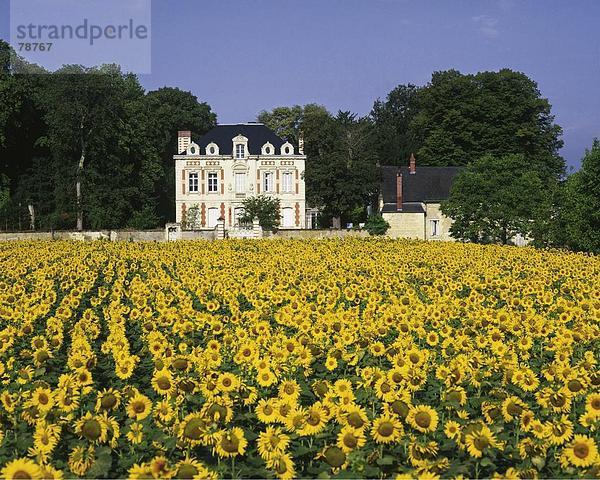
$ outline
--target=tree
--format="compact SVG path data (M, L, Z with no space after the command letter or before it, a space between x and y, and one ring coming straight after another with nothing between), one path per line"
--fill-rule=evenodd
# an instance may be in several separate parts
M321 120L315 128L318 132L314 137L318 139L307 153L306 178L307 201L311 204L322 206L324 214L334 217L343 217L349 215L356 207L363 207L371 203L376 195L379 184L379 177L373 125L369 118L358 118L349 112L339 112L337 116Z
M280 203L279 199L263 195L260 195L246 198L243 202L244 213L240 217L240 223L251 224L255 218L258 218L260 226L265 230L275 230L280 224Z
M322 119L331 116L324 106L316 104L308 104L303 106L296 105L291 107L277 107L270 111L263 110L258 115L257 120L273 130L280 137L286 139L294 144L298 144L301 132L304 138L305 145L312 145L315 139L313 135L314 131L310 128L306 128L308 123L314 123L315 120Z
M422 165L467 165L488 154L498 157L510 154L523 154L530 165L538 170L542 178L558 179L564 170L564 160L557 154L562 144L560 137L563 131L554 122L549 101L542 97L536 83L522 73L504 69L497 72L481 72L474 75L464 75L455 70L434 73L430 83L418 92L415 108L418 110L410 125L419 148L416 153Z
M152 218L149 212L154 212L156 223L174 220L175 192L175 171L172 157L176 152L178 130L190 130L194 139L216 126L217 118L207 103L201 102L190 92L176 88L164 87L154 91L150 91L132 107L132 126L131 149L138 152L135 158L135 168L138 173L138 180L142 196L137 199L135 209L140 217L146 208L148 217Z
M410 154L417 151L418 147L415 141L414 134L411 128L411 124L417 111L417 99L420 88L411 84L398 86L389 93L384 101L379 100L375 101L370 116L375 126L375 146L380 165L397 165L409 158Z
M549 211L547 186L542 180L538 171L530 166L523 155L510 154L498 158L487 154L465 168L456 178L447 201L442 203L442 212L454 220L451 230L452 237L475 242L499 242L506 245L514 235L531 236L535 231L535 223Z
M9 179L5 174L0 174L0 212L4 212L8 206L10 201L10 192Z
M600 253L600 141L595 139L591 149L587 150L582 161L581 169L568 177L562 186L558 211L553 218L552 231L553 235L552 239L555 246L564 246L576 250Z
M41 96L41 102L45 109L45 120L48 126L48 132L43 141L48 146L66 181L72 181L74 186L76 225L78 230L83 230L85 209L94 218L90 225L95 228L112 223L122 222L128 214L127 208L129 200L137 194L130 181L132 169L120 140L127 129L127 104L144 94L135 76L122 74L119 67L109 65L98 68L88 68L72 65L64 67L53 74ZM89 202L84 203L84 182L88 185ZM62 188L68 189L63 183Z

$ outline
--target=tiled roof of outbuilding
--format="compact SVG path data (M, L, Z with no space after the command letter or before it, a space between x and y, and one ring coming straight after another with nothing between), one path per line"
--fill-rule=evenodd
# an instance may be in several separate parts
M399 171L402 175L402 191L403 203L420 202L436 202L444 200L448 198L453 181L456 176L463 167L437 167L417 166L414 174L410 174L410 167L382 166L382 191L384 204L396 204L396 198L397 174Z

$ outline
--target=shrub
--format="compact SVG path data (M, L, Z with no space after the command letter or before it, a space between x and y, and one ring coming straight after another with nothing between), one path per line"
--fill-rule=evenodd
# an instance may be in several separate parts
M368 231L370 235L384 235L390 227L389 223L380 215L378 213L377 215L373 215L368 218L365 224L364 228Z

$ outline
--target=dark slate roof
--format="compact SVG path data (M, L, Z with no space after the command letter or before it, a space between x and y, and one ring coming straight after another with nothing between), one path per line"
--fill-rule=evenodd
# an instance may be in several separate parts
M248 138L248 150L250 155L257 155L261 154L261 148L265 143L270 142L275 148L275 154L280 154L280 148L285 142L264 124L256 123L244 124L226 124L217 126L204 135L196 142L201 147L201 153L206 153L206 146L213 142L219 146L219 154L224 155L231 155L233 146L232 139L240 134Z
M404 213L426 213L421 203L407 203L403 202L403 206L402 211ZM393 212L397 212L397 206L396 202L392 203L385 203L382 210L383 213Z
M396 204L396 177L398 172L402 173L403 183L403 203L418 202L435 202L447 199L455 176L459 173L462 167L430 167L417 165L415 174L409 174L409 167L385 166L382 167L382 191L384 203Z

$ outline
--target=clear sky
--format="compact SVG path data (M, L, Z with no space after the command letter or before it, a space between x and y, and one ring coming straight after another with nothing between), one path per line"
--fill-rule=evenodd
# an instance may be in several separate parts
M600 131L600 0L421 0L152 0L152 74L139 76L147 90L171 85L190 91L210 104L222 123L253 121L260 110L282 105L321 103L334 112L341 109L367 115L376 97L382 98L399 83L426 84L433 71L454 68L467 73L506 67L523 72L538 82L542 95L550 99L557 122L563 127L565 146L561 152L571 166L578 166L585 150ZM0 36L6 38L8 29L8 0L0 0Z

